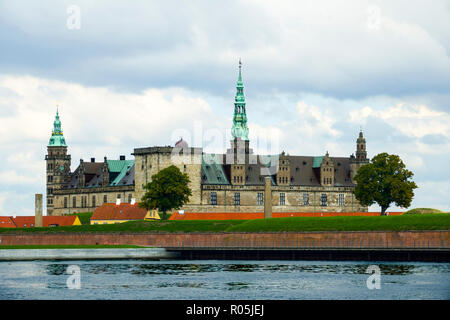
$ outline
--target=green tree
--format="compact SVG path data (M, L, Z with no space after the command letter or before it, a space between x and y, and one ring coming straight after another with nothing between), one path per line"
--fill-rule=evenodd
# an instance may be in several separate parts
M369 206L377 202L381 209L381 215L385 215L387 209L393 201L397 206L405 208L410 206L414 194L413 190L418 187L414 182L409 180L413 176L412 172L406 169L404 164L398 155L390 155L386 153L380 153L373 158L370 163L362 166L358 171L354 178L357 184L354 193L356 197L362 205Z
M162 219L166 220L166 212L173 209L177 209L187 203L192 193L188 185L190 181L188 175L183 173L175 166L171 165L152 176L152 181L144 186L146 192L142 198L139 206L145 208L148 210L157 208L163 215Z

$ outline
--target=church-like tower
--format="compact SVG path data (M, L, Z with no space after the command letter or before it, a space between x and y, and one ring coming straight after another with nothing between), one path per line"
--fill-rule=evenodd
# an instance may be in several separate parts
M232 135L233 139L239 138L243 140L248 140L248 130L247 123L246 108L245 97L243 91L244 88L241 73L242 63L239 59L239 74L236 88L237 90L235 98L235 106L234 111L232 131Z
M46 162L46 175L47 197L47 215L53 215L54 199L53 191L61 188L68 180L70 176L70 171L71 159L70 155L67 155L67 146L61 126L61 123L58 110L57 110L52 133L47 149L47 154L45 158Z
M242 63L239 59L239 72L236 90L235 102L232 131L231 150L232 158L230 174L230 182L234 185L245 185L247 176L247 167L249 163L249 156L250 152L249 145L245 98L243 91L244 87L243 85L241 69L242 69Z

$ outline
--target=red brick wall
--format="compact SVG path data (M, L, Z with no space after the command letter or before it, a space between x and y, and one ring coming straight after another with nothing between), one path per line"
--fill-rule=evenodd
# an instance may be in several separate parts
M275 233L192 233L178 234L172 233L120 234L109 233L105 234L91 234L87 233L79 234L44 234L40 233L18 234L0 234L1 245L22 245L39 244L43 245L54 244L126 244L161 247L193 246L199 247L304 247L337 248L341 247L352 248L367 247L394 248L450 248L450 231L404 231L400 232L390 231L380 232L297 232Z

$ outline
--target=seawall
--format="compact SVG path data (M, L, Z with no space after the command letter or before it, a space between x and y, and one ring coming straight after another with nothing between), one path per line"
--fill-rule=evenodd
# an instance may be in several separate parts
M121 245L136 245L167 248L291 248L318 248L355 249L362 248L385 249L450 249L450 231L362 231L326 232L272 232L250 233L32 233L0 234L0 245L102 245L106 244Z

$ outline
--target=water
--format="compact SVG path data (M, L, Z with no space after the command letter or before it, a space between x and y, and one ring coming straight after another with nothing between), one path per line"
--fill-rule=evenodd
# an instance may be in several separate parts
M450 299L450 263L343 262L319 261L178 261L114 260L116 261L48 261L0 262L0 299L184 299L271 299ZM366 272L368 265L378 265L381 272L381 289L368 290L366 282L369 276ZM70 265L79 265L81 273L80 289L68 289L66 283L70 275L65 272Z

